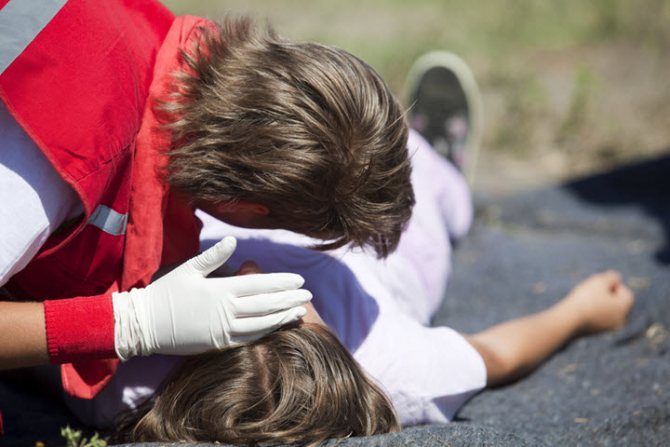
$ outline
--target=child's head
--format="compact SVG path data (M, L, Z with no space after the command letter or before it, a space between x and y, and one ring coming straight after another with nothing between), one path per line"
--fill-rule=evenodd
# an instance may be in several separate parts
M323 326L310 324L277 331L254 343L197 356L186 360L166 383L148 412L137 421L121 429L120 440L129 442L156 441L218 442L236 444L270 443L275 444L301 444L314 443L331 438L372 435L397 430L398 424L390 402L381 391L365 374L335 336Z
M197 201L212 203L243 201L261 204L268 208L271 225L334 241L323 248L333 248L350 242L358 245L371 244L382 257L397 245L401 230L409 218L414 199L410 181L410 166L406 147L407 129L402 110L384 82L370 66L343 50L312 43L293 43L279 37L271 31L260 31L247 19L228 19L214 29L202 29L198 47L184 55L189 73L181 75L178 99L173 103L175 140L169 170L170 183Z

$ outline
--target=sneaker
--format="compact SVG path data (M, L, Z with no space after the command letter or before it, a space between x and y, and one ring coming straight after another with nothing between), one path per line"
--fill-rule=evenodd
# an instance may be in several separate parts
M474 179L474 175L481 130L481 97L473 74L468 66L460 57L445 51L434 51L421 56L414 64L409 73L407 86L410 127L416 130L430 142L436 151L448 158L464 175L472 186Z

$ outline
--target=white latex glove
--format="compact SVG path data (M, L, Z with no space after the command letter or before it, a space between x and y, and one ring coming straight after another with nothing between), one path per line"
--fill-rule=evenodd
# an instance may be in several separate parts
M155 353L168 354L193 354L255 340L283 325L297 320L307 313L301 305L311 301L311 292L300 288L305 281L300 275L288 273L258 274L218 278L205 277L226 262L235 250L236 240L232 237L226 237L214 246L186 262L146 287L125 292L117 292L112 295L115 321L115 351L122 360L138 355L143 356Z

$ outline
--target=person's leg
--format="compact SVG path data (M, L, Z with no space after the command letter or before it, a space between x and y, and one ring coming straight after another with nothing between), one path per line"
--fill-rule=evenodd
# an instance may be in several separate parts
M429 54L419 59L410 73L410 124L419 128L410 131L408 146L412 163L412 180L416 201L411 219L401 239L398 249L386 262L388 278L386 283L403 308L422 322L428 321L441 303L451 269L451 241L461 237L467 233L473 219L473 207L469 189L461 170L465 168L474 168L479 128L479 94L472 74L465 63L454 55L439 52ZM417 294L424 299L417 300Z
M417 207L423 207L423 202L429 199L431 207L437 207L440 212L450 239L455 240L465 235L469 229L473 219L473 208L470 191L467 183L459 170L440 154L436 152L424 138L415 131L411 129L408 145L412 159L413 172L412 177L412 183L416 190L420 191L423 197L417 198L417 202L422 201Z
M451 269L451 240L464 234L469 227L472 217L472 206L467 185L461 174L443 157L435 152L429 144L415 131L410 131L408 144L412 165L412 183L416 200L408 226L403 233L397 250L387 258L379 272L385 278L384 283L403 310L426 325L442 301ZM371 258L371 264L380 264L378 260Z

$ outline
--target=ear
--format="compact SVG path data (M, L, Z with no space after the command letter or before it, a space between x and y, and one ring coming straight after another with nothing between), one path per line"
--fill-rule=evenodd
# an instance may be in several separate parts
M262 216L267 216L271 213L268 207L260 203L241 200L243 201L229 202L220 202L215 206L217 211L221 213L231 213L243 215L248 215L261 217Z

